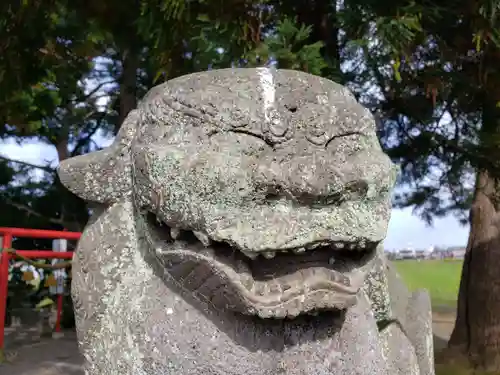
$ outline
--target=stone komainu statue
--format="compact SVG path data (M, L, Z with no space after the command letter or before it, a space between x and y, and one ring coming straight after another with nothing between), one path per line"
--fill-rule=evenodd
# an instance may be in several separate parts
M186 75L151 89L135 111L130 112L113 144L104 150L66 160L58 169L61 182L74 193L95 205L94 213L82 236L74 260L72 293L75 305L79 343L88 375L333 375L434 375L430 304L426 292L410 294L385 261L380 245L385 236L390 213L390 194L397 171L378 143L373 116L343 87L325 79L300 72L262 68L220 70Z

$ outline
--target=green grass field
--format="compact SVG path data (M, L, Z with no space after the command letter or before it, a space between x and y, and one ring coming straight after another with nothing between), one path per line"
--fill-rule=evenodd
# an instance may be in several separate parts
M393 263L402 277L406 282L410 290L421 288L427 289L431 295L433 306L440 306L455 307L457 298L460 279L462 266L462 261L456 260L401 260L399 261L393 261Z
M441 306L455 308L457 298L462 266L462 261L454 260L424 260L420 261L412 260L403 260L401 261L393 261L393 263L402 277L406 282L410 290L425 288L430 292L434 308L438 310ZM457 364L436 363L436 375L493 375L468 369Z

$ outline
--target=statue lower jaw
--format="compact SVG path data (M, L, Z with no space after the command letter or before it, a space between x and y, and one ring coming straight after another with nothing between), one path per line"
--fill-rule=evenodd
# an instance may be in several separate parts
M167 242L160 240L157 230L148 229L150 246L164 269L181 288L208 301L220 310L230 310L247 315L256 315L261 318L294 318L301 314L315 314L320 311L343 310L354 305L375 251L370 249L359 251L348 251L341 254L333 245L298 255L294 254L277 255L271 259L261 257L252 261L226 244L214 243L207 246L196 240L193 235L174 241Z
M327 311L314 316L300 316L295 319L264 319L218 308L225 300L224 288L218 280L213 284L207 279L206 285L216 285L209 297L200 298L200 292L192 293L165 270L146 241L147 235L140 219L136 217L130 203L124 202L107 208L87 226L75 254L72 292L75 303L78 335L87 373L98 375L148 375L173 374L256 375L268 374L299 375L326 375L337 374L388 375L375 321L364 293L360 292L357 303L343 312ZM185 285L198 278L185 278Z

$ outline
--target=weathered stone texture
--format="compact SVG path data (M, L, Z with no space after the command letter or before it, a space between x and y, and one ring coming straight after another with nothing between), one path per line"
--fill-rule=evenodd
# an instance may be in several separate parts
M211 71L183 76L151 89L135 111L130 112L113 144L104 150L65 161L58 170L63 185L92 204L94 213L82 236L74 259L72 292L75 303L79 341L89 375L231 374L262 375L325 375L329 374L390 375L433 375L430 308L426 294L410 294L403 285L396 285L380 245L384 239L390 214L390 194L396 170L377 142L373 117L346 88L325 79L300 72L260 68Z

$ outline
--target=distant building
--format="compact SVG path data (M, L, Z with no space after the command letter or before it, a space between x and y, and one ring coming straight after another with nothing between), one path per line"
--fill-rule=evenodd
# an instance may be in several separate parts
M466 251L466 249L464 248L454 248L449 250L450 256L450 258L455 259L464 259Z
M419 259L432 259L432 255L435 251L436 250L434 246L430 246L429 248L425 249L416 250L415 253L416 258Z
M430 254L429 258L432 259L438 260L445 259L447 256L447 252L442 250L436 249Z
M462 247L450 247L445 249L432 246L427 249L423 250L422 249L416 250L410 247L400 250L395 251L387 252L388 259L393 260L407 260L414 259L418 260L431 259L441 260L442 259L464 259L466 249Z
M415 250L411 249L402 249L404 250L400 250L397 252L396 259L404 260L405 259L414 259L416 258L416 254Z

